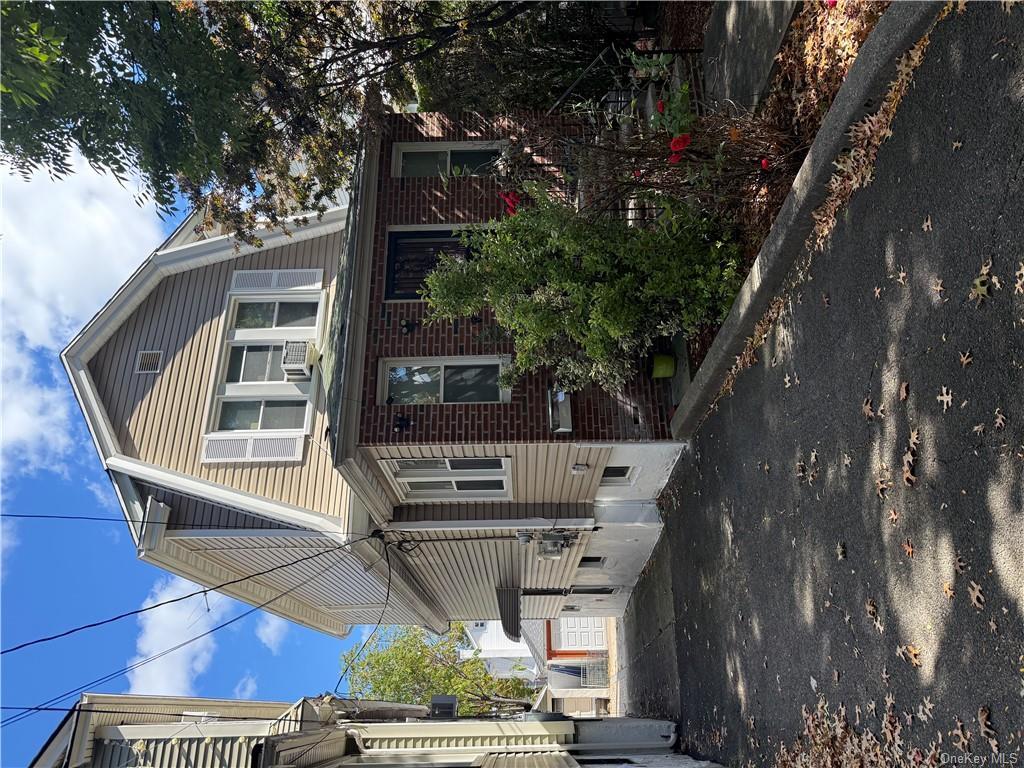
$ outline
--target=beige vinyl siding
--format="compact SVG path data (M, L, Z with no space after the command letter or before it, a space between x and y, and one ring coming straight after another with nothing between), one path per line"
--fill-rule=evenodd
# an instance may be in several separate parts
M506 457L512 459L512 477L513 501L527 503L579 503L593 501L601 478L601 473L611 454L611 447L581 446L570 443L540 443L536 444L496 444L433 446L406 445L366 447L362 449L386 483L386 477L379 465L380 459L417 458L455 458ZM571 469L574 464L587 464L587 470L581 474L572 474Z
M325 397L317 381L311 437L307 438L302 463L251 463L201 464L202 436L206 430L213 375L223 344L223 315L234 270L323 268L326 292L324 311L329 309L344 235L337 233L275 248L166 277L89 362L89 368L124 454L147 462L233 488L325 514L343 515L348 503L348 487L334 467L323 437L326 425ZM139 350L162 350L162 371L157 375L133 374L136 355Z
M291 589L289 597L323 620L335 620L350 624L375 624L380 617L387 593L386 583L376 573L368 572L363 562L353 554L339 549L337 543L325 536L311 533L307 535L274 536L270 539L245 539L229 536L190 538L173 538L165 541L165 546L186 551L228 573L272 572L252 580L265 588L273 595ZM384 618L384 624L419 624L419 618L393 590ZM319 553L323 554L298 563L303 558L308 558Z
M207 530L224 529L234 530L245 529L283 529L291 527L263 517L246 513L206 501L174 493L162 488L140 484L137 490L144 505L150 496L168 506L170 510L166 528L170 530L199 529Z
M393 518L394 522L398 523L432 521L514 521L540 517L550 519L576 519L592 517L593 512L590 504L578 503L538 503L495 501L479 501L475 502L428 502L405 504L395 508Z
M446 532L419 531L407 537L421 543L404 558L415 578L429 593L435 595L444 613L453 620L486 620L499 618L496 592L497 586L543 589L566 589L572 586L572 580L588 541L588 534L584 532L559 560L541 560L536 556L535 545L524 545L515 540L514 531L505 528L472 531ZM558 617L565 597L557 596L528 596L522 598L522 615L524 619Z

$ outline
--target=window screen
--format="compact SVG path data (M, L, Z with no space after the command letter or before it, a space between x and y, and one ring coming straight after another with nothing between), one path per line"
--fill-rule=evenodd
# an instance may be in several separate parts
M500 154L497 149L474 149L472 150L452 150L450 159L453 175L457 167L460 175L482 175L492 172Z
M450 403L495 402L500 401L500 391L498 382L499 366L495 364L478 366L468 365L446 365L444 371L444 402Z
M407 151L402 151L401 160L401 176L406 178L425 177L436 177L448 171L448 154L447 150L433 151Z

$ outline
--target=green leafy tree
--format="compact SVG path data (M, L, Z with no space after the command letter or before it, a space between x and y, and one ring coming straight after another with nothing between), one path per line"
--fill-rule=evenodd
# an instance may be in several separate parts
M433 695L453 695L458 697L460 716L485 714L521 702L531 702L536 691L522 679L498 679L489 673L483 660L476 654L466 659L460 659L460 650L471 648L463 623L454 623L445 635L432 636L419 627L392 627L378 632L359 658L355 658L358 648L354 648L341 657L342 668L349 668L349 690L355 697L428 705Z
M532 202L492 225L473 229L465 236L472 257L444 254L426 281L425 297L433 318L452 319L475 315L491 307L498 325L510 336L516 354L502 374L508 386L525 373L548 369L560 387L571 392L592 383L616 392L637 372L639 359L649 351L655 339L679 332L692 333L706 323L724 319L738 286L737 247L690 207L662 198L657 202L664 208L656 227L630 227L624 220L606 215L586 216L551 195L537 183L526 183Z
M259 0L244 2L7 2L3 4L3 71L0 77L0 157L24 174L43 167L57 177L70 173L76 149L93 166L124 179L136 174L141 180L140 199L152 199L165 212L173 209L180 194L190 207L209 210L208 224L218 223L257 243L257 221L280 224L285 217L325 210L349 180L363 127L357 119L376 87L401 92L411 67L508 24L539 7L534 2L350 2Z

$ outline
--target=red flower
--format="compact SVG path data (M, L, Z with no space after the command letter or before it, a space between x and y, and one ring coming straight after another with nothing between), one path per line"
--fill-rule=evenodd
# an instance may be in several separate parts
M505 210L508 215L516 215L518 205L521 201L521 196L515 191L508 192L504 191L500 191L499 196L506 204Z
M673 138L670 143L670 149L674 152L680 152L686 149L691 143L692 139L690 134L683 134Z
M667 160L669 164L678 164L682 158L682 153L674 153L669 156Z
M768 158L762 158L760 164L762 170L767 171L770 169L770 163Z
M665 110L665 104L664 100L659 99L657 102L657 110L658 112L663 114Z
M837 0L826 0L826 3L829 8L835 8L837 4Z
M641 178L642 174L642 170L637 169L633 171L633 174L634 178Z

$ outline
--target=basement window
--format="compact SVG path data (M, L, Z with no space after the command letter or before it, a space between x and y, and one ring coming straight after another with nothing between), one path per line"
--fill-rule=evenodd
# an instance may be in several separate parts
M625 486L632 485L636 477L638 468L630 466L616 465L609 465L604 468L599 486L605 487L614 486Z
M598 569L603 568L606 560L606 557L596 556L583 556L580 561L579 568Z

